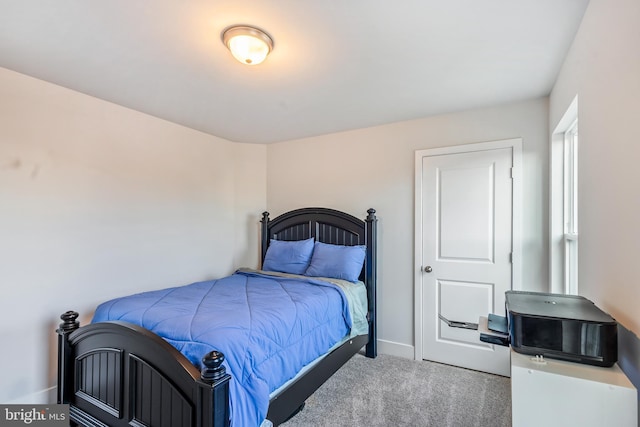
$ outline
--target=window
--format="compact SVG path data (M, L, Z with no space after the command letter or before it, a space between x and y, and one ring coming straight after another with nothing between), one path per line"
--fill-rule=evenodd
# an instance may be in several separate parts
M578 206L577 200L578 194L577 188L578 184L577 168L578 152L578 124L576 119L572 124L564 133L564 153L563 158L564 162L563 185L563 218L564 234L563 238L564 244L564 292L568 294L578 294L578 214L577 210Z
M576 96L564 115L558 123L551 136L550 157L550 279L549 291L555 293L577 294L579 290L578 277L578 97Z

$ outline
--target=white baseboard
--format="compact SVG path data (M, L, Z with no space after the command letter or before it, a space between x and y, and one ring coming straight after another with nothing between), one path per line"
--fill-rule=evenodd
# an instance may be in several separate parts
M413 360L415 357L415 353L414 346L395 342L378 339L378 352L384 354L390 355Z

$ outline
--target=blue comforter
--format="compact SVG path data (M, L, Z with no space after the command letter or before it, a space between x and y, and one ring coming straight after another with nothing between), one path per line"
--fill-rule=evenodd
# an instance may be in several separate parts
M221 279L196 283L190 285L143 293L105 302L97 308L93 321L120 320L139 325L161 336L185 355L195 366L200 367L202 356L214 349L224 352L226 358L225 363L232 376L230 388L231 423L236 427L259 426L266 416L270 393L296 374L302 367L324 353L349 333L352 322L345 292L335 284L315 279L279 277L252 272L239 272Z

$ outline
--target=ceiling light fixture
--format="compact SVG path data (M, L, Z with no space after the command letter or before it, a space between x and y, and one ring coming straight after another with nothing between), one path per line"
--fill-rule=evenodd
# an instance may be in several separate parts
M254 65L261 64L274 47L273 39L263 31L257 28L248 26L233 26L224 30L222 34L222 40L235 58L243 64Z

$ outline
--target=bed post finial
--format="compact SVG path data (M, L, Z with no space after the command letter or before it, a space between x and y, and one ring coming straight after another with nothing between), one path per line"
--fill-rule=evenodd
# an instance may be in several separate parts
M226 359L223 353L215 350L208 353L204 356L202 360L201 379L205 382L210 384L225 376L226 372L226 368L221 363Z
M63 321L60 325L60 331L65 332L71 332L79 328L79 323L76 319L79 317L79 313L71 310L62 314L60 317Z
M373 220L377 219L376 218L375 216L376 210L372 208L371 208L367 210L368 215L366 219L370 221Z
M266 255L267 248L269 243L270 236L269 235L269 225L270 221L269 216L269 212L264 211L262 215L261 226L261 261L260 265L262 266L262 264Z

